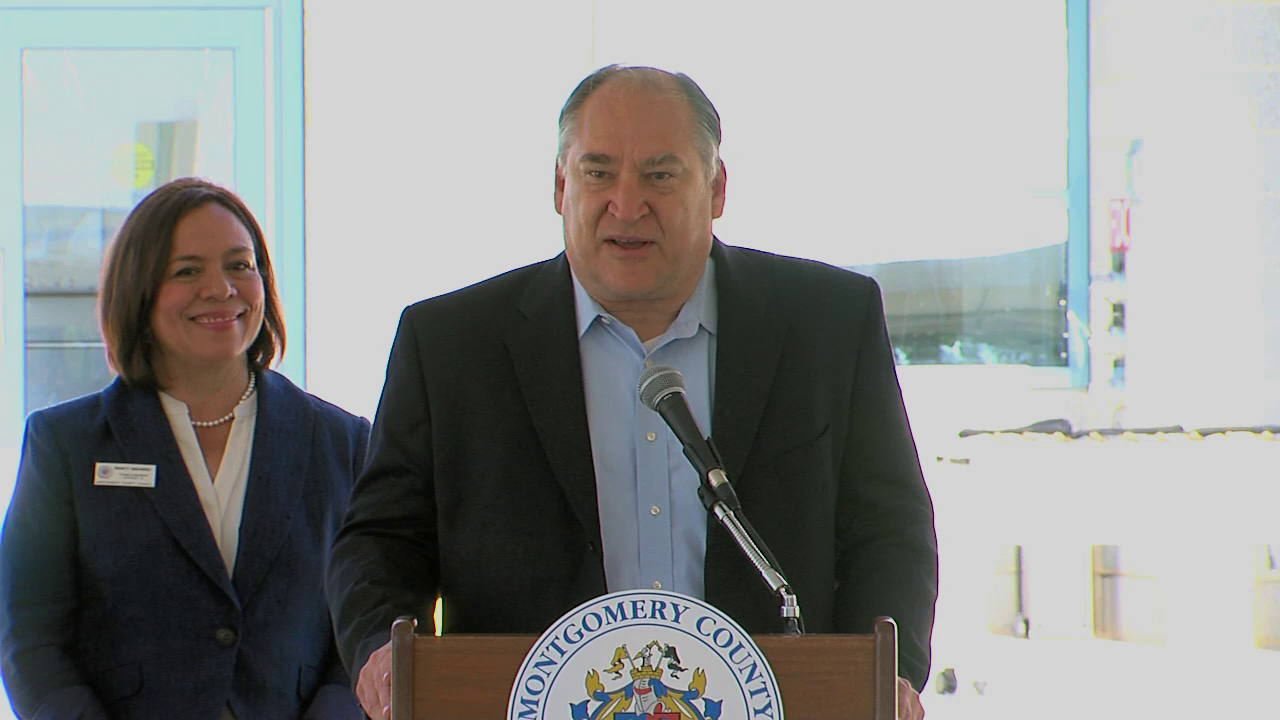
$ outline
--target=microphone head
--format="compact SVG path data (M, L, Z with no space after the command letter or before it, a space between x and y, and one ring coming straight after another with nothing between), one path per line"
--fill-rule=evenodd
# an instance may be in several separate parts
M655 365L645 368L638 380L638 391L642 403L651 410L657 411L657 405L663 398L674 392L684 393L685 389L683 377L677 369L668 365Z

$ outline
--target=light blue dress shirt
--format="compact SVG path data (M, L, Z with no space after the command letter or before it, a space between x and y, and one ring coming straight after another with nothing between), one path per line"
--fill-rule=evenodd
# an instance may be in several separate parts
M698 479L679 443L660 415L644 406L638 397L637 380L646 365L667 364L682 372L691 409L704 435L710 435L714 376L717 309L713 262L709 257L701 281L670 327L661 335L643 344L634 330L611 315L587 293L574 275L575 302L586 404L595 473L607 587L610 592L634 589L664 589L703 598L707 513L697 496Z

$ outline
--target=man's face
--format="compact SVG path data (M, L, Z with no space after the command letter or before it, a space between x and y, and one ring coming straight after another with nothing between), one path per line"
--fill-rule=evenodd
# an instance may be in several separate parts
M675 90L656 89L625 79L617 79L596 90L581 107L562 164L557 163L555 198L557 212L563 216L566 252L571 268L588 293L611 312L676 312L695 290L711 248L713 219L721 216L725 197L725 176L722 168L714 181L709 180L688 102Z

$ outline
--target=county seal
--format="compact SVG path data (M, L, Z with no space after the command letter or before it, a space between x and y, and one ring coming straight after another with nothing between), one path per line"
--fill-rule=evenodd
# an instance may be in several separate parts
M682 594L660 591L623 591L599 597L572 610L547 629L529 651L512 687L508 709L508 720L772 720L783 720L783 709L773 672L752 638L728 616L702 601Z

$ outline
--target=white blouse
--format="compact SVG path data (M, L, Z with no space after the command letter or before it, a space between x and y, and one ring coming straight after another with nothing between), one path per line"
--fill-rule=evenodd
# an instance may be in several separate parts
M235 408L235 415L216 478L211 478L185 403L161 391L159 396L215 540L226 565L228 576L232 576L238 547L239 532L249 472L253 437L256 426L257 392Z

